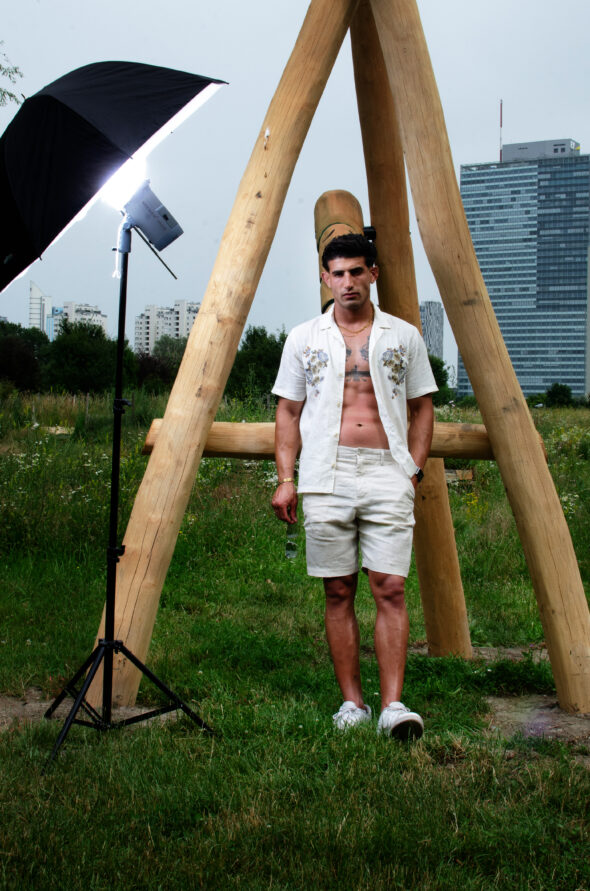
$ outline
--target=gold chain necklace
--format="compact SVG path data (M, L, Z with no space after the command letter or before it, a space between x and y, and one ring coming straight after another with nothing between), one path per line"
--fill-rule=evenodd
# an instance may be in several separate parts
M369 322L363 327L357 330L349 329L344 326L340 324L335 320L337 325L341 331L345 331L352 335L358 335L364 331L373 324L374 320L374 307L372 311L372 316Z

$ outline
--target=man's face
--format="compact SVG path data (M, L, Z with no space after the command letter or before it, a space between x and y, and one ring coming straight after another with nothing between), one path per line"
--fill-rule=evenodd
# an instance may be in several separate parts
M367 267L364 257L356 257L354 258L336 258L329 261L329 271L322 272L322 278L331 291L336 305L344 309L354 312L358 311L369 301L370 291L370 285L376 280L378 273L377 267Z

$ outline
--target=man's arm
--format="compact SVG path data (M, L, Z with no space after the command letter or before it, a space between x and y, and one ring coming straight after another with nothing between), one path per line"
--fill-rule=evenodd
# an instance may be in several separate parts
M423 468L429 455L433 434L434 412L431 393L423 396L408 400L408 406L410 417L408 431L408 448L413 459L418 467ZM412 478L414 487L418 486L415 474Z
M279 398L276 411L275 432L275 457L279 483L272 499L272 506L277 517L281 520L290 524L297 523L297 503L298 499L296 487L294 481L295 463L300 446L300 434L299 423L304 401L294 401L284 398Z

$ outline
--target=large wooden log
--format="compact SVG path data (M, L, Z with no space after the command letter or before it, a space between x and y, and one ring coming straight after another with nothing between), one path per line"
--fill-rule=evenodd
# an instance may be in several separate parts
M376 230L380 273L377 283L380 305L383 309L412 323L421 331L421 323L411 238L404 158L388 76L369 0L361 0L351 26L351 37L355 80L368 183L371 221ZM424 478L416 492L414 548L429 654L439 656L454 654L471 658L472 650L466 606L447 488L443 460L430 458L424 469Z
M321 311L325 312L333 302L332 293L322 278L322 257L324 249L333 238L343 235L363 232L363 218L361 205L353 194L344 190L338 190L325 193L316 201L314 209L314 226L318 259L320 290L320 299Z
M357 0L312 0L295 46L262 125L224 233L218 255L167 406L161 430L136 498L124 539L125 552L117 568L116 635L144 662L147 654L162 588L206 440L224 389L262 270L269 252L291 177L312 119L352 17ZM116 656L113 687L113 704L128 705L135 701L141 674L127 661ZM101 702L101 680L97 677L87 699L96 706Z
M569 711L590 711L590 616L569 531L528 409L511 365L475 255L456 180L443 113L415 0L371 0L395 105L420 232L443 302L476 396L513 511L534 586L561 707Z
M275 455L274 446L275 422L246 423L234 422L214 422L211 427L203 451L203 456L224 457L251 459L274 459ZM484 425L435 422L430 455L437 458L453 457L462 459L493 460L494 455ZM145 455L151 453L162 426L163 419L153 419L142 450Z

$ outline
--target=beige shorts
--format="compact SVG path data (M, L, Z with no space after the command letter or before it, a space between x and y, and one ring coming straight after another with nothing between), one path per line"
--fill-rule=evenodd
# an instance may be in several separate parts
M407 577L410 565L414 520L414 487L406 472L394 460L388 450L357 448L338 446L334 492L330 494L303 494L303 505L308 575L326 578L356 573L359 568L359 545L362 557L361 568Z

